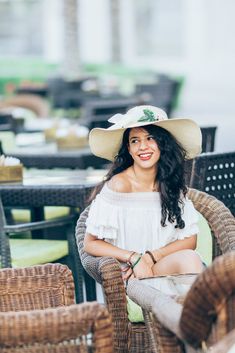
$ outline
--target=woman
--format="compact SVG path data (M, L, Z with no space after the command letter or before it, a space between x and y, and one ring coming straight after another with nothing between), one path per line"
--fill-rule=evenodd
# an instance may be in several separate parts
M196 123L189 119L168 119L166 113L157 107L149 106L138 106L131 109L125 114L117 114L109 120L113 125L107 129L96 128L91 131L89 139L91 150L96 155L114 161L112 166L104 181L95 191L88 218L86 223L87 229L84 243L85 251L94 256L111 256L123 263L123 277L125 281L131 277L144 278L172 274L200 272L203 267L200 257L195 251L198 230L197 223L198 216L191 201L186 198L187 189L184 178L184 162L186 158L192 158L201 152L201 132Z

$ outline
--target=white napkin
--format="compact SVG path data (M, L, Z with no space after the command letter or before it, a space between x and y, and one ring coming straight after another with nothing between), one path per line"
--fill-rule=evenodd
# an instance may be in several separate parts
M20 164L20 160L18 158L10 157L5 157L5 155L1 155L0 158L0 166L13 166L18 165Z

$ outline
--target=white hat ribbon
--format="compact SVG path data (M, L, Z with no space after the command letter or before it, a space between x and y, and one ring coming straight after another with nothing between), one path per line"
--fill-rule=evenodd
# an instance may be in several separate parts
M156 114L151 110L149 109L143 109L143 111L141 115L137 121L136 112L134 111L128 110L130 111L125 114L116 114L109 119L108 121L116 125L111 126L109 129L116 128L114 129L121 128L126 128L138 122L146 123L147 122L152 123L158 121L166 120L167 116L165 112L163 111L160 112Z

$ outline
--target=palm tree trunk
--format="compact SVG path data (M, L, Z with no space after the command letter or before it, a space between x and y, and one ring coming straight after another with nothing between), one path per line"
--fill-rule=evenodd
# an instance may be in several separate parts
M78 4L78 0L63 0L63 8L64 30L64 58L62 68L63 75L68 78L77 78L80 73L80 64L79 41L78 35L79 31L78 12L79 9Z
M121 56L120 37L120 0L111 0L110 3L111 9L110 7L111 15L111 52L112 62L117 63L121 61Z

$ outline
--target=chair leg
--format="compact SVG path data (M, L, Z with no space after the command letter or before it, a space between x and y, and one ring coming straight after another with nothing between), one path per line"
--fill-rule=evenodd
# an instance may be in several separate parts
M76 294L76 303L80 303L84 301L83 286L85 283L86 301L95 301L97 300L96 289L96 283L94 279L85 271L82 265L77 246L75 235L72 231L71 233L68 233L68 238L69 250L70 258L72 259L71 264L71 269L74 274L74 278Z
M96 283L94 279L85 271L84 272L85 285L86 291L86 300L89 301L95 301L97 300L96 287Z
M44 207L34 207L30 209L31 216L31 220L32 222L37 221L45 220L45 218ZM35 230L31 232L32 235L32 239L40 239L44 238L45 240L44 234L45 236L45 230Z
M75 285L75 289L76 303L80 303L84 302L83 286L84 282L84 271L80 258L77 247L74 231L75 227L73 223L72 227L68 227L73 229L70 230L69 228L67 236L69 249L69 262L70 262L69 266L73 274L74 278Z

